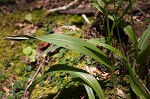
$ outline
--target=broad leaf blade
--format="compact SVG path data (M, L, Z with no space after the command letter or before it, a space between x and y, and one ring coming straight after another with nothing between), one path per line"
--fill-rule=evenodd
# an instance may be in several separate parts
M95 46L87 42L80 39L65 35L61 34L50 34L48 35L47 35L35 37L23 35L19 36L20 35L16 36L13 36L7 37L4 39L13 40L21 40L32 39L36 39L40 40L54 44L58 46L64 47L69 49L74 50L89 56L94 59L108 67L108 68L112 70L113 68L112 69L112 64L110 60L105 54L104 52L103 52Z
M87 92L89 99L95 99L95 98L92 88L91 88L85 84L83 84Z
M148 45L138 56L136 60L138 64L142 64L143 65L147 63L148 59L150 56L150 45ZM150 62L149 61L149 63L150 63Z
M77 51L89 56L94 59L108 67L108 68L112 70L112 64L109 58L100 50L95 46L85 41L69 36L60 34L52 34L48 35L36 37L35 38L40 40L54 44L58 46L60 46L73 50Z
M129 78L130 84L132 89L136 95L140 97L140 99L149 99L150 95L150 93L140 79L138 79L134 73L130 70L129 71L130 73Z
M127 59L126 59L125 55L121 53L121 51L117 50L115 47L113 47L107 44L109 44L102 43L96 40L95 44L92 44L96 46L101 46L111 51L111 52L116 53L120 58L122 58L123 60L127 61ZM90 40L86 41L89 42ZM94 39L93 39L94 40ZM95 44L96 44L96 45Z
M31 87L31 91L29 92L33 92L32 91L36 85L38 83L47 77L47 76L57 72L61 72L68 73L75 76L80 78L81 79L89 86L95 91L100 99L104 99L104 94L102 89L99 83L98 82L92 75L85 71L81 69L76 68L69 66L61 64L57 64L59 65L55 65L51 67L51 68L47 70L43 76L35 80Z
M138 47L141 51L145 49L150 43L149 39L150 41L150 24L148 27L143 33L138 42Z
M137 42L136 36L132 29L130 25L129 25L125 22L121 20L118 25L121 27L128 36L133 43Z

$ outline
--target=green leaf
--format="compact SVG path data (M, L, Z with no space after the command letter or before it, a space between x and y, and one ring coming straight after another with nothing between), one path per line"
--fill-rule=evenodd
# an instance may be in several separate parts
M104 94L102 89L99 83L98 82L92 75L85 71L81 69L76 68L69 66L61 64L57 64L59 65L55 65L50 68L45 72L43 76L39 78L34 81L31 87L31 89L30 93L31 93L33 89L36 85L36 84L40 82L44 79L49 75L51 75L57 72L61 72L68 73L75 76L80 78L81 79L89 86L95 91L100 99L104 99Z
M15 99L20 99L22 95L23 94L15 93L15 94Z
M29 72L31 72L32 71L32 67L29 65L26 66L26 71Z
M34 49L32 49L32 55L35 56L36 54L36 50Z
M150 41L150 24L148 27L143 33L138 42L138 47L141 51L145 49L150 43L149 39Z
M120 19L121 21L123 17L128 11L132 6L132 5L130 1L129 2L121 14L118 18L119 19L117 19L119 23Z
M117 24L123 29L121 30L125 30L123 31L128 35L132 42L135 42L133 43L137 42L136 36L132 29L130 25L129 25L125 22L122 20L121 20L125 13L126 13L124 10L124 14L123 12L122 16L120 16L118 20L118 17L117 19L119 23ZM106 13L105 9L104 9L96 3L91 3L95 8L104 14L106 14ZM112 15L109 11L108 14L109 20L110 18L113 22L114 20L113 13ZM128 4L128 7L125 9L128 11L130 7ZM131 3L131 5L136 1L134 0L132 0Z
M129 76L130 84L133 90L136 94L137 95L140 97L141 97L141 99L148 99L146 98L142 98L144 97L149 97L149 92L146 88L144 84L143 84L141 80L140 82L140 78L139 80L133 72L132 70L128 65L127 67L129 72ZM104 46L102 47L106 48L115 53L119 56L126 62L127 62L127 60L125 56L126 55L123 55L120 51L113 47L109 45L101 43L99 43L98 46Z
M133 43L137 42L136 36L132 29L130 25L129 25L125 22L121 20L118 25L121 27L128 36Z
M95 99L95 98L92 88L91 88L85 84L83 84L87 92L89 98L87 99Z
M59 46L51 46L49 47L43 52L48 53L57 49L61 47Z
M131 4L133 5L137 0L131 0Z
M100 6L96 3L91 3L91 5L104 14L106 14L104 8L103 10L103 6Z
M58 99L59 97L65 89L67 86L68 85L70 84L68 83L75 82L81 82L84 86L86 90L89 97L89 99L95 99L95 98L92 88L87 85L86 84L83 80L77 77L78 78L75 77L73 78L71 78L73 79L69 81L62 86L62 88L55 97L55 99Z
M145 16L146 16L146 14L140 7L133 5L133 9L134 8L139 11Z
M29 14L27 14L24 18L26 21L31 22L32 18L32 16L30 12Z
M11 99L15 99L15 96L11 95L7 95L9 96L6 98Z
M125 61L127 61L127 60L124 54L122 53L114 47L111 46L107 44L101 43L100 42L96 44L99 44L96 46L101 46L109 50L114 53L115 53L121 58Z
M32 50L31 46L29 46L23 49L23 53L27 55L31 54Z
M6 93L4 91L0 91L0 97L1 97Z
M87 42L92 44L96 46L100 43L106 43L106 41L105 37L101 37L103 38L94 38L87 40Z
M31 55L30 57L29 55L30 62L35 62L35 56Z
M147 64L148 59L150 56L150 45L149 45L138 55L136 60L138 64L143 64L141 65Z
M58 46L61 46L69 49L74 50L89 56L94 59L95 59L102 64L103 64L108 67L108 68L112 70L113 69L112 64L110 60L105 54L104 52L103 52L95 46L85 41L69 36L61 34L49 34L51 35L47 35L35 37L37 39L47 42L54 44Z
M87 64L90 64L88 65L92 64L93 61L92 58L88 57L86 60Z
M36 50L32 49L32 54L29 56L30 62L35 62L37 60L35 58L36 54Z
M138 79L136 75L131 71L131 69L128 71L130 72L129 79L131 87L135 94L141 98L139 99L149 99L150 95L150 92L148 90L145 86L140 79Z
M102 7L106 6L104 5L106 4L102 1L104 0L96 0L98 5Z
M64 47L68 49L74 50L89 56L94 59L96 60L107 67L110 72L112 76L113 84L115 87L115 79L114 68L112 63L109 57L106 56L105 53L95 46L87 42L80 39L65 35L61 34L51 34L42 36L34 37L28 37L32 39L32 38L40 40L51 43L58 46Z
M15 81L14 84L15 89L16 88L23 89L24 87L23 82L19 81Z

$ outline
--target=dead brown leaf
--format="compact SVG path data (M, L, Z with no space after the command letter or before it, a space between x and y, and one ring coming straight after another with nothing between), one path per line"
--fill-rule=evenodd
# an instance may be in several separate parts
M31 35L35 33L38 28L38 27L32 24L32 25L27 26L22 29L23 30L23 34L26 35Z
M54 33L61 34L65 33L64 32L64 30L73 31L79 31L80 29L75 26L58 26L53 29Z
M125 99L126 97L124 93L121 89L117 88L115 89L117 89L117 93L116 94L122 98L124 98Z
M83 66L82 69L86 71L95 76L98 74L101 74L101 71L100 71L95 67Z
M6 87L2 87L2 88L5 92L7 96L8 95L10 90Z

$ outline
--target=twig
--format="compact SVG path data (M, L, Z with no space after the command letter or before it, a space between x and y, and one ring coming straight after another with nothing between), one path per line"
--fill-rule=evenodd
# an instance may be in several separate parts
M60 7L52 9L47 10L46 15L52 12L60 11L61 10L65 10L69 8L79 1L80 0L73 0L75 1L71 2L67 5Z
M53 99L57 99L58 97L58 95L59 97L62 91L60 90L57 94Z
M87 92L85 95L80 98L81 99L86 99L87 97Z
M82 14L82 16L85 21L89 26L90 24L90 22L85 14Z
M43 55L43 59L44 58L40 65L38 69L34 75L30 82L27 86L25 90L24 94L23 98L24 97L23 99L25 99L29 96L27 96L27 92L33 82L33 81L41 69L44 65L46 57L46 55Z

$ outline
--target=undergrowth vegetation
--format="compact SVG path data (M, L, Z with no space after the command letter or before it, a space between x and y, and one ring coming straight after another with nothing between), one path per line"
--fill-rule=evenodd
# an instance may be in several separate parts
M149 41L150 37L150 24L148 27L138 39L136 35L134 28L133 16L131 14L131 21L132 25L130 25L123 20L124 15L131 9L136 0L130 0L126 1L122 0L115 2L113 2L114 8L113 13L108 10L108 5L111 3L110 0L89 0L90 3L99 11L106 16L107 30L107 37L104 38L105 42L100 40L94 39L85 41L80 38L76 38L68 35L62 34L51 34L39 36L26 36L6 37L6 39L19 40L30 39L28 40L35 39L50 43L54 45L46 50L42 57L43 59L40 65L39 64L38 72L43 69L42 73L35 78L31 79L30 84L27 85L26 89L24 89L24 86L18 82L13 83L17 86L17 88L25 90L23 97L32 97L32 92L33 94L37 93L33 90L37 90L41 86L50 86L46 83L50 81L52 89L50 93L54 92L53 93L54 99L60 98L63 93L67 88L73 84L79 86L83 87L81 88L83 93L87 92L88 99L93 99L97 98L101 99L105 99L106 95L111 95L110 97L115 99L118 98L118 90L119 86L128 86L126 90L129 93L123 97L132 99L134 98L147 99L150 97L150 93L148 88L149 80L150 80L148 72L149 69L150 45ZM111 75L106 79L101 80L101 76L91 74L85 70L81 69L85 64L91 65L95 66L92 63L93 61L98 62L100 69L108 69L104 71L107 72ZM51 66L49 67L42 68L45 64L45 59L47 54L53 51L53 49L58 49L59 53L53 55L49 57L49 61L52 59L56 58L61 61L53 62L53 64L47 64ZM124 35L119 30L120 27L128 37L129 41L127 39L128 45L123 42L121 35ZM120 7L123 3L127 4L123 12L119 14L117 14ZM23 50L27 55L33 53L32 48L28 47L30 48ZM66 54L66 57L64 54L70 52L71 49L75 51L70 53L73 55L73 57L70 57ZM110 26L109 20L112 20L113 22L112 26ZM53 87L54 82L58 87ZM115 34L117 38L114 38L114 32L116 32ZM88 57L85 62L83 58ZM116 73L117 70L119 70L119 74ZM107 93L108 89L112 91ZM43 89L47 91L50 89ZM77 83L71 83L75 81ZM116 28L116 31L113 30ZM30 70L31 68L27 68ZM126 47L129 46L129 48ZM64 55L65 57L62 57ZM83 88L84 86L85 90ZM106 97L109 98L109 96Z

